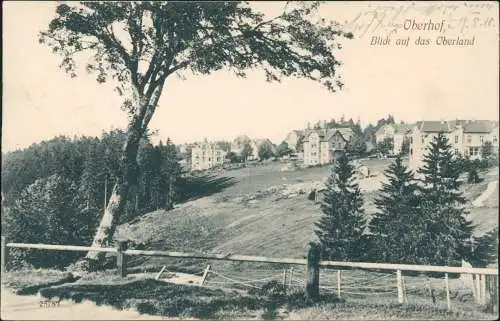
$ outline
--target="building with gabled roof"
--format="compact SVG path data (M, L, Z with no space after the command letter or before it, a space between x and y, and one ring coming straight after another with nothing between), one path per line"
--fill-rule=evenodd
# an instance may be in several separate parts
M389 152L393 155L396 155L402 152L403 143L407 140L412 127L412 124L385 124L378 129L375 134L376 144L380 143L387 139L393 139L393 149Z
M431 141L441 132L448 138L450 144L457 155L462 155L466 157L477 158L481 158L481 146L488 141L492 143L494 151L498 151L499 133L499 126L497 121L485 120L457 120L447 121L438 121L434 120L417 122L413 127L410 134L409 162L409 166L412 170L416 170L423 165L423 158Z
M191 170L204 170L223 165L225 157L227 151L225 151L221 148L215 143L205 141L201 143L197 143L193 144L191 151Z
M304 165L309 166L322 165L332 163L335 158L345 152L346 146L354 135L352 128L334 128L326 129L322 129L310 129L306 131L303 144L304 148L304 153L303 157Z

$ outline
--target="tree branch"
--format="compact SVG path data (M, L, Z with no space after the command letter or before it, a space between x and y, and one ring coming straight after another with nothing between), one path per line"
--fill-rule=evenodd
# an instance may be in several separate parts
M188 66L190 62L189 60L185 61L184 61L178 64L177 65L170 68L169 69L166 74L167 76L172 74L178 70L184 68Z

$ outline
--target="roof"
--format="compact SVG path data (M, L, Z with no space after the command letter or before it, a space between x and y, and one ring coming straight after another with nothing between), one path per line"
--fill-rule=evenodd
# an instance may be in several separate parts
M420 130L423 132L451 132L450 125L445 121L422 121L421 125L420 126Z
M385 128L386 126L390 126L394 129L394 133L397 134L405 134L409 132L413 126L413 124L386 124L382 126L376 131L376 135L381 135L385 133Z
M305 135L305 141L307 141L309 136L313 133L317 133L320 137L320 141L326 141L328 140L338 132L342 135L345 140L349 141L354 134L353 130L350 128L330 128L328 129L316 129L308 130Z
M217 143L211 142L202 142L200 143L194 143L192 147L193 149L195 148L206 149L223 150Z
M466 133L490 133L492 130L498 126L498 123L491 121L486 121L482 120L484 121L472 121L467 123L463 125L464 131Z
M353 130L350 128L336 128L338 129L333 129L333 133L329 136L326 138L328 139L332 137L337 132L339 132L346 141L349 141L354 134Z
M417 125L421 131L426 132L450 132L454 130L458 127L462 127L464 133L489 133L498 126L498 122L487 120L460 120L456 120L446 121L427 121L417 122Z

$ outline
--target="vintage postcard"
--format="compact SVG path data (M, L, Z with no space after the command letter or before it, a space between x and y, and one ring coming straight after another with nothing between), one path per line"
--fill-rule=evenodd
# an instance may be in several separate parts
M498 318L499 99L499 4L492 1L421 2L207 1L5 1L3 5L3 57L1 261L1 320L146 320L195 319L286 320L431 319L492 320Z

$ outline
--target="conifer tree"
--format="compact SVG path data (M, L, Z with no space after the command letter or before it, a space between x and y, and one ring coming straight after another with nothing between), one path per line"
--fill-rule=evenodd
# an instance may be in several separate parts
M465 217L468 213L464 206L467 201L460 190L461 182L459 178L462 171L462 167L452 151L451 146L443 133L439 133L430 144L428 151L424 156L424 166L417 171L423 176L420 192L420 211L424 221L424 230L421 236L419 247L421 252L420 257L425 260L424 264L445 265L455 265L460 264L462 259L469 260L471 255L471 237L474 225Z
M499 233L498 226L488 232L479 237L474 240L473 245L473 249L470 262L472 266L480 268L484 268L488 266L488 264L498 262L498 246L499 242L498 231Z
M413 173L402 163L402 159L400 154L384 173L388 182L383 184L378 196L375 200L375 204L378 210L370 222L370 231L372 235L373 246L371 256L372 260L394 263L399 263L414 264L418 262L418 256L414 247L416 242L420 237L420 228L422 225L419 221L421 217L418 212L418 207L419 203L416 194L418 187Z
M315 224L317 228L315 232L323 248L323 258L332 260L345 261L350 261L359 260L363 255L362 239L366 221L364 215L363 204L363 200L359 186L355 181L354 168L350 163L345 153L334 164L331 175L328 179L326 184L327 188L322 201L321 208L323 214L319 221Z

